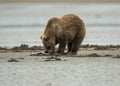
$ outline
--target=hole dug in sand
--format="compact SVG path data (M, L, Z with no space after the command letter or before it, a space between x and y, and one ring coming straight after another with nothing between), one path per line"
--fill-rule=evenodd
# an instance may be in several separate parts
M56 56L49 56L51 57L44 58L42 59L46 59L43 61L61 61L61 58L59 58Z

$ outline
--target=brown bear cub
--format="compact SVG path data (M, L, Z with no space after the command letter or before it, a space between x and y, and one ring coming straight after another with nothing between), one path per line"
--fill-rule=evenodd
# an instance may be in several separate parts
M42 36L41 37L42 42L46 50L45 49L45 53L48 53L53 54L55 51L55 45L59 44L59 47L57 52L60 54L64 54L64 50L65 50L67 44L68 52L68 53L73 54L77 54L78 48L79 50L80 45L82 42L84 38L85 34L85 25L82 19L76 15L72 14L67 14L60 18L56 17L51 18L48 22L46 26L45 30Z

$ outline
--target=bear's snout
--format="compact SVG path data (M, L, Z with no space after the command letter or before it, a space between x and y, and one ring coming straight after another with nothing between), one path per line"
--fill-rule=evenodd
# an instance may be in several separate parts
M45 50L44 53L49 53L50 55L54 53L54 50Z
M44 53L48 53L48 51L44 51Z

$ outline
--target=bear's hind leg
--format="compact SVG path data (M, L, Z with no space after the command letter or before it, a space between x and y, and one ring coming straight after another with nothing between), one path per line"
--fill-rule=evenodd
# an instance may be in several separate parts
M72 44L71 54L72 53L73 54L77 54L77 52L80 46L80 40L76 39L78 40L74 40Z
M80 34L76 34L75 38L73 39L72 46L72 51L71 49L72 54L77 54L77 52L79 49L80 45L82 42L83 38Z

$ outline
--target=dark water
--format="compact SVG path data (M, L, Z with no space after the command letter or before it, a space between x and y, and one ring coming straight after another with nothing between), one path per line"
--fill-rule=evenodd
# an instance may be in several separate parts
M58 16L59 17L64 15L65 14L73 13L78 15L82 17L84 20L86 24L86 31L87 31L85 39L83 42L83 44L94 44L105 45L114 44L112 45L120 44L120 13L119 8L120 10L120 4L55 4L57 3L51 4L44 4L37 3L39 4L0 4L0 46L7 46L11 47L14 46L18 46L21 44L27 44L31 46L37 45L41 45L40 36L41 35L48 20L50 18L54 16Z

